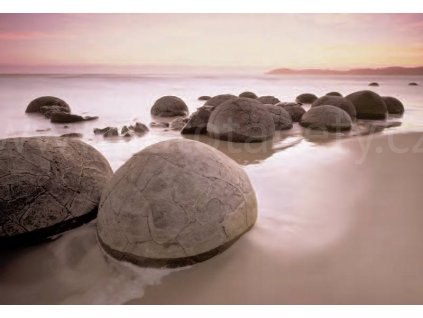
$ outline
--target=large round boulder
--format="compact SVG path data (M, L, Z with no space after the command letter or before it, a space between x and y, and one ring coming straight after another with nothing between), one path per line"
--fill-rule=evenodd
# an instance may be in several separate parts
M243 93L239 94L239 97L242 97L256 99L257 97L258 96L254 93L249 91L244 91L246 92L241 92Z
M222 94L214 96L208 100L207 101L205 104L207 106L217 107L228 100L238 98L234 95L230 94Z
M168 117L187 116L189 112L187 106L184 101L180 98L175 96L163 96L156 101L153 105L151 109L151 115L159 117Z
M269 112L272 116L274 122L275 128L275 130L285 130L290 129L293 127L292 120L290 115L284 108L274 105L268 104L264 105Z
M0 245L7 246L18 244L30 244L87 222L96 217L100 197L104 186L112 176L112 171L108 162L97 150L82 141L72 138L48 137L34 137L30 138L13 138L1 140L0 145L0 175L2 179L0 186Z
M383 96L382 99L386 105L387 107L388 113L391 114L400 115L404 113L404 107L401 101L394 97L387 96Z
M302 104L288 103L280 103L276 105L276 106L280 107L286 110L290 115L293 122L299 122L304 114L306 113L306 110L300 105Z
M337 107L329 105L323 105L321 106L313 107L303 115L300 122L301 126L312 129L317 130L337 131L341 131L350 130L352 125L352 121L348 113L341 109Z
M347 99L339 96L331 96L327 95L319 98L315 101L312 103L311 107L314 107L322 105L331 105L342 109L348 113L352 119L356 117L356 111L355 107L353 103Z
M102 195L97 223L98 238L105 251L116 258L144 266L163 267L171 267L188 265L205 260L221 252L227 248L254 225L257 217L257 204L254 191L247 175L238 164L214 148L196 141L181 139L173 139L152 145L139 152L117 170Z
M279 103L280 101L279 99L273 96L261 96L256 99L263 104L269 104L274 105Z
M61 109L59 111L71 113L70 107L65 101L57 97L51 96L43 96L38 98L37 98L30 102L26 109L26 113L37 113L35 112L43 113L48 112L49 108L53 106L57 106ZM44 107L43 109L41 108Z
M359 119L385 119L387 115L387 109L386 105L381 97L376 93L372 91L366 90L362 90L364 91L359 91L346 96L345 98L349 100L354 104L356 111L356 117Z
M207 129L208 134L214 138L224 140L236 142L260 142L274 137L275 126L271 115L264 105L254 99L244 98L237 98L229 100L218 107L212 112L208 122Z
M313 103L318 97L316 95L309 93L305 93L298 95L296 98L296 102L300 103L309 104Z

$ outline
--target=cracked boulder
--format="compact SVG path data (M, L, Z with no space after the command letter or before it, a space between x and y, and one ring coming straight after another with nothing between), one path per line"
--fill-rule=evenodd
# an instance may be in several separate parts
M404 107L401 101L394 97L388 96L383 96L382 99L386 105L389 114L400 115L404 113Z
M268 104L275 105L281 102L280 101L278 98L277 98L273 96L261 96L256 99L263 104Z
M168 117L187 116L189 112L188 108L184 101L180 98L175 96L163 96L156 101L153 105L151 109L151 115L159 117Z
M63 112L71 113L70 107L65 101L57 97L51 96L44 96L37 98L30 102L26 109L26 113L46 113L50 108L52 109L56 109L58 108Z
M275 130L275 126L272 116L263 104L255 99L243 98L238 98L229 100L218 107L212 112L207 125L207 131L210 136L216 139L237 142L261 142L273 138Z
M107 253L120 260L128 261L142 266L161 267L172 267L190 265L210 258L226 249L253 226L257 217L257 205L255 193L247 175L239 165L219 151L200 142L182 139L174 139L152 145L139 152L118 169L102 194L97 222L97 230L99 241Z
M43 240L49 237L78 226L95 218L103 187L112 176L112 171L106 159L95 149L79 140L72 138L48 137L33 137L31 138L16 138L4 139L0 141L0 246L7 246L29 244Z
M192 114L188 120L188 121L182 129L180 134L206 134L207 132L207 124L209 119L212 112L212 111L209 107L205 106L206 107L202 107L198 108L196 112L192 113Z

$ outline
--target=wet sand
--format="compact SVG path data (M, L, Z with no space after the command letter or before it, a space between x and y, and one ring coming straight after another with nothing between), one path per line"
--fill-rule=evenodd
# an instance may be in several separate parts
M375 135L334 142L324 146L294 147L284 150L279 156L267 158L267 166L246 167L255 188L259 202L259 218L254 228L224 253L190 268L165 276L161 284L147 287L143 298L135 298L128 303L151 304L421 304L423 300L423 197L420 192L423 181L423 134L418 133L391 135Z

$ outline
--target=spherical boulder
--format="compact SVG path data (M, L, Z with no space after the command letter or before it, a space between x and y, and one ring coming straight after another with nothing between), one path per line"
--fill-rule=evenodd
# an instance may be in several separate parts
M241 92L243 93L239 94L239 97L242 97L256 99L257 97L258 96L254 93L249 91L244 91L246 92Z
M325 95L328 96L336 96L343 97L342 94L338 93L340 92L332 91L334 92L330 92Z
M266 109L269 111L272 116L274 122L275 128L275 130L285 130L290 129L293 127L292 120L290 115L284 108L274 105L269 104L265 104Z
M316 130L341 131L350 130L352 125L352 121L348 113L341 109L337 107L330 105L322 105L320 106L313 107L303 115L301 120L300 125L304 127Z
M318 97L316 95L309 93L303 93L305 94L301 94L296 97L296 102L302 103L309 104L313 103Z
M314 107L322 105L330 105L341 108L342 109L348 113L352 119L356 117L356 111L355 107L353 103L347 99L339 96L330 96L326 95L319 98L315 101L312 103L311 107Z
M104 186L112 176L112 171L108 162L96 149L75 138L47 137L33 137L29 138L12 138L1 140L0 145L0 173L2 180L0 187L0 246L11 246L17 244L30 244L78 226L96 217L100 197Z
M206 101L205 105L209 106L216 107L220 105L228 100L238 98L234 95L230 94L221 94L213 97Z
M30 102L26 109L26 113L42 112L41 109L44 106L60 106L61 110L61 111L70 113L71 112L70 107L65 101L57 97L51 96L43 96L38 98L37 98ZM44 112L45 112L49 109L48 108L44 108Z
M183 139L173 139L152 145L139 152L118 169L102 194L97 223L97 232L99 241L106 252L118 259L144 266L161 267L173 267L193 264L210 258L226 249L253 226L257 217L257 204L254 191L247 175L238 164L214 148L199 142Z
M355 107L356 111L356 117L359 119L385 119L387 115L387 109L386 105L381 97L377 93L367 90L359 91L346 96L345 98L353 103Z
M237 98L229 100L218 107L212 112L207 125L207 131L210 136L214 138L224 140L236 142L260 142L274 137L275 126L271 115L263 104L254 99L244 98Z
M391 114L400 115L404 113L404 107L401 101L396 98L388 96L383 96L382 99L386 105L387 107L388 113Z
M297 104L293 105L292 103L283 104L279 103L281 104L277 104L276 106L280 107L286 110L290 115L293 122L299 122L304 114L306 113L306 110L301 106L300 105L302 104Z
M281 101L277 98L273 96L261 96L256 99L263 104L269 104L274 105L280 102Z
M175 96L163 96L156 101L153 105L151 109L151 115L159 117L168 117L187 116L189 112L187 106L184 101L180 98Z

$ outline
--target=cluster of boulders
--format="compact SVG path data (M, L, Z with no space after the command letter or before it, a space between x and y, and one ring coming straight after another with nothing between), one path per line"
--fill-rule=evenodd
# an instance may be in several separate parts
M59 98L52 96L44 96L35 99L29 103L26 109L26 113L38 113L42 114L47 118L53 123L72 123L84 121L88 121L98 119L98 116L81 116L76 114L72 114L70 106L63 100Z
M102 135L104 137L116 137L121 136L127 138L129 138L135 136L141 136L145 134L149 131L148 127L142 123L138 122L137 121L134 125L124 126L119 130L117 127L110 127L110 126L103 128L94 128L94 134L98 135Z

